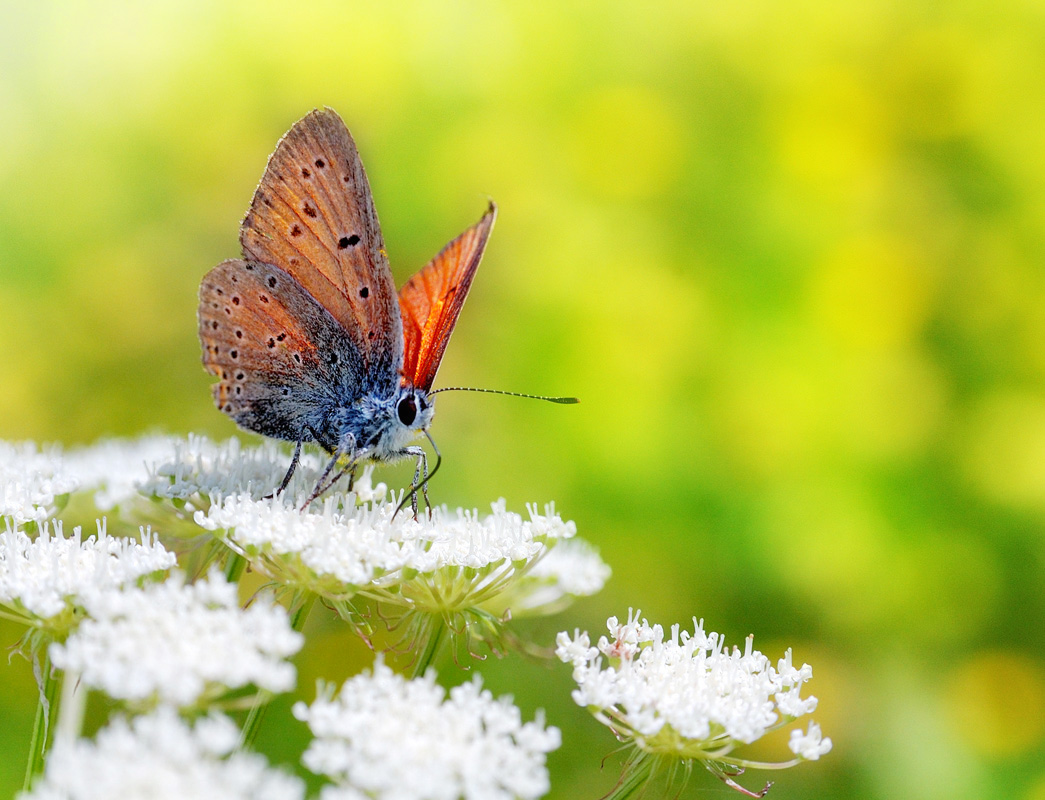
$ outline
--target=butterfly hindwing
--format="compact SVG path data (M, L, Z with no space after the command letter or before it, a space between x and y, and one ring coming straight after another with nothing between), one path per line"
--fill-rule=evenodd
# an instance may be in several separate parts
M451 242L400 289L399 300L404 342L403 380L425 391L430 389L481 258L496 216L496 206L492 203L480 220Z
M341 326L289 275L274 265L229 259L211 270L204 278L200 286L199 331L205 368L221 380L212 388L217 406L243 427L265 435L291 440L309 439L308 428L319 429L328 411L336 402L340 387L357 386L363 381L363 363L357 347Z
M368 181L354 142L342 119L331 109L317 109L304 117L281 139L269 161L241 228L241 242L245 259L274 264L289 273L340 324L354 343L370 376L377 382L391 383L397 378L401 363L402 335L399 306Z

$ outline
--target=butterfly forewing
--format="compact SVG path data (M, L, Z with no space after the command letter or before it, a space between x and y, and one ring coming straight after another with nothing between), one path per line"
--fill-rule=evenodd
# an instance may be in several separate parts
M481 220L451 242L401 288L399 295L404 341L403 381L426 391L430 389L481 258L496 216L496 206L492 202Z
M326 411L336 400L337 387L358 383L363 369L359 356L343 328L285 272L272 265L228 259L207 273L200 286L199 331L205 368L221 380L212 388L218 407L243 427L266 435L293 441L312 438L309 428L320 429Z
M344 329L355 345L372 383L383 383L396 378L401 363L402 335L399 307L368 182L355 145L342 119L331 109L318 109L303 117L280 141L270 160L242 225L240 237L245 259L274 264L290 274Z

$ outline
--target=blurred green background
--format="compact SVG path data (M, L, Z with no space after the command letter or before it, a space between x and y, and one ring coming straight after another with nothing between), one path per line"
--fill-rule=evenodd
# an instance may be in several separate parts
M813 666L818 718L836 749L821 762L774 775L773 798L1045 798L1045 548L1045 10L1039 2L593 2L217 3L3 3L0 49L0 438L79 443L154 430L232 436L235 426L212 406L196 338L196 290L204 272L238 250L237 227L276 139L310 108L330 104L349 122L367 167L399 284L496 199L501 216L437 383L580 396L580 407L463 394L442 396L433 432L446 458L433 496L452 505L555 500L616 571L603 594L529 630L547 644L560 627L600 632L606 616L636 606L664 625L699 617L737 643L748 633L774 659L788 646ZM600 797L618 775L613 738L567 699L570 671L511 658L481 668L496 693L513 692L526 711L547 706L567 743L551 760L554 798ZM17 659L5 670L0 739L0 794L19 786L34 697L29 666ZM304 696L317 673L334 679L359 669L327 646L301 667ZM710 776L697 774L686 796L736 796ZM783 736L757 754L784 757Z

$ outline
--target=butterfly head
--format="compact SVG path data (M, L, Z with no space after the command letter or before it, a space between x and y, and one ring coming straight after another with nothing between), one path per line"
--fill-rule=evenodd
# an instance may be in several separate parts
M428 428L434 415L434 402L424 390L408 385L403 385L393 397L393 405L387 410L388 415L383 434L375 445L375 453L378 458L395 459L407 445Z
M335 414L333 427L338 433L340 448L347 453L354 453L376 461L393 461L403 457L404 451L431 423L434 413L434 402L424 390L408 385L402 385L390 396L367 395L351 405L344 406Z
M395 418L405 431L411 432L411 438L421 431L427 429L431 422L434 412L434 403L427 393L419 389L409 386L403 386L400 390L395 403Z

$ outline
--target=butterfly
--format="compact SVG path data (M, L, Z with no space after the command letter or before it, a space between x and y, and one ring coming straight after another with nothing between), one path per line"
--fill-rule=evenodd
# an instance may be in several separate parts
M410 495L416 515L416 489L426 490L428 475L424 448L410 443L426 433L434 414L433 382L484 251L498 211L492 201L480 220L447 245L396 293L366 173L349 130L336 112L326 107L307 114L282 137L270 159L239 231L243 258L225 260L206 274L200 285L198 322L205 369L220 379L212 388L217 406L245 430L296 443L292 463L276 494L286 489L306 443L315 442L331 456L307 504L365 461L387 462L413 456L418 462ZM331 478L337 464L346 465Z

